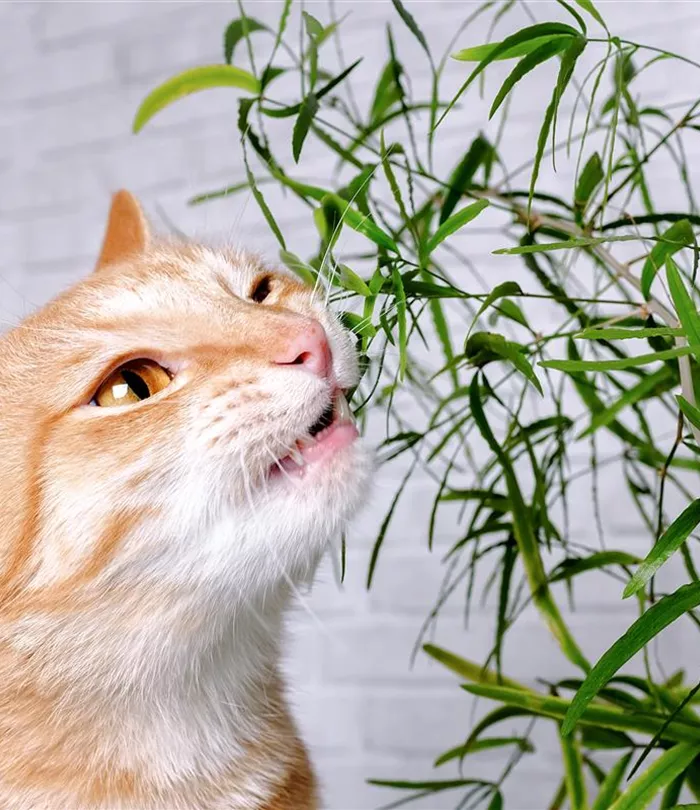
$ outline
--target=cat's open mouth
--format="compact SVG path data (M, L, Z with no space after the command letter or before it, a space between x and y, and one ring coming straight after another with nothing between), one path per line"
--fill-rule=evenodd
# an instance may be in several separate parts
M328 406L317 420L307 428L306 433L296 441L295 445L288 455L280 459L270 470L270 477L282 475L301 477L305 475L308 467L330 457L351 444L359 435L347 399L342 391L337 390Z

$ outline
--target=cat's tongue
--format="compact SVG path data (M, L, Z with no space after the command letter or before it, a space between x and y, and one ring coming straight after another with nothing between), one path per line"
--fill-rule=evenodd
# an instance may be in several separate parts
M338 392L335 398L333 420L330 425L314 435L297 441L294 451L279 461L272 469L272 474L285 474L293 477L302 478L306 473L307 467L329 458L338 452L352 444L359 435L353 416L346 399L342 392Z

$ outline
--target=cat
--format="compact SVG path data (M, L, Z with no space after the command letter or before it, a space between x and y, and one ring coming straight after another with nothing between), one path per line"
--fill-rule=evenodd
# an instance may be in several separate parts
M0 804L1 810L315 810L320 802L312 768L287 706L279 663L283 614L298 585L310 582L327 545L364 501L371 465L343 393L358 383L358 362L352 337L310 288L244 252L156 240L137 200L127 191L114 194L97 270L3 336L0 346Z

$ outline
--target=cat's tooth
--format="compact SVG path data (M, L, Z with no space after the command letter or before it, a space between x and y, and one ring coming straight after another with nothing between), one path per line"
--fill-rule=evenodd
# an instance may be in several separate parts
M307 448L312 446L316 443L316 439L309 435L307 435L297 440L297 446L301 452L302 451Z
M304 459L300 451L295 447L290 450L289 455L294 462L297 466L301 467L305 465Z
M354 417L346 398L342 392L337 394L336 403L336 410L339 421L354 421Z

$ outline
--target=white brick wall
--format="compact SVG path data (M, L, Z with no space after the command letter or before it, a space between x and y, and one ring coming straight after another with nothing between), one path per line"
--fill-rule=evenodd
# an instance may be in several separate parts
M89 271L100 242L110 192L124 185L138 192L157 222L162 216L192 235L238 241L275 257L276 248L254 203L242 196L196 208L185 206L189 196L243 178L235 124L235 95L221 90L193 97L160 114L138 138L129 134L136 104L153 85L179 69L219 59L223 26L237 14L234 2L0 2L0 320L7 325ZM408 490L390 530L372 593L364 588L369 549L399 473L391 468L379 475L374 500L352 531L346 584L340 591L328 566L321 572L319 586L292 620L289 656L293 701L326 788L326 806L338 810L367 810L397 796L365 785L366 778L438 778L429 765L440 751L464 738L474 718L473 706L450 675L420 655L412 671L408 660L423 618L432 605L444 572L439 559L456 532L447 510L438 527L435 553L425 551L426 507L435 492L427 480L417 480ZM700 27L700 2L598 0L613 31L694 56ZM388 0L358 3L338 1L338 13L352 12L344 26L346 58L365 57L354 84L361 101L368 98L385 57L385 20L396 17ZM607 578L590 575L570 623L589 654L595 656L629 625L634 605L620 602L618 585ZM556 678L571 673L535 614L526 616L504 655L509 673L521 679ZM532 765L517 772L507 790L511 810L542 810L559 782L556 740L544 726L537 734L542 746ZM465 632L460 592L447 605L435 639L477 660L488 654L493 626L493 599L475 611ZM545 68L520 97L503 148L514 166L530 153L551 79ZM601 470L601 496L615 545L643 553L646 542L630 516L625 486L612 470ZM486 106L473 97L444 124L437 156L439 171L450 167L484 121ZM409 3L431 42L443 48L469 3L428 0ZM492 237L476 231L465 246L491 284L521 275L517 260L491 258ZM303 255L314 236L307 217L289 200L270 190L269 200L291 236L290 248ZM700 661L694 636L681 624L658 645L669 672L682 661L697 670ZM648 84L658 98L685 98L697 92L699 74L659 67ZM398 20L394 27L400 55L411 70L416 95L425 92L428 80L425 58ZM572 530L576 539L594 543L589 489L582 481L573 499ZM299 172L325 182L333 164L316 159L310 138ZM277 0L248 0L249 14L273 23L281 5ZM486 755L468 767L473 774L498 774L500 759ZM552 2L530 3L540 20L560 15ZM289 155L289 126L279 124L276 151ZM464 45L482 41L486 31L481 23L461 37ZM418 805L433 810L455 805L449 794ZM447 83L455 88L465 75L463 66L450 64ZM308 5L322 19L329 18L325 2ZM570 173L564 170L556 181L570 188ZM664 192L672 207L675 185L672 181Z

